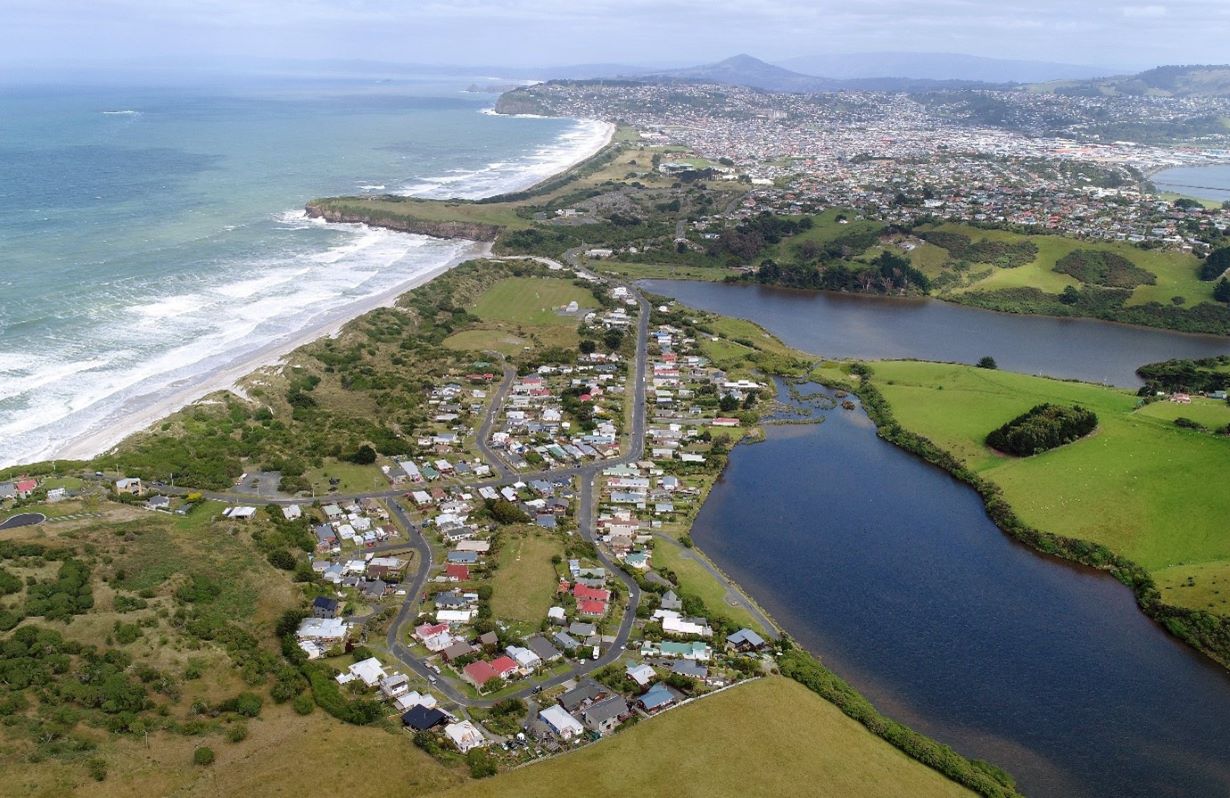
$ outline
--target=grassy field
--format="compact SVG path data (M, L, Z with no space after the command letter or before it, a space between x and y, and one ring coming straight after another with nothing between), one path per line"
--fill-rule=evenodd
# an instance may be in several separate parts
M491 602L492 614L497 618L536 625L544 619L554 597L559 582L550 557L564 553L560 541L548 533L531 530L516 534L507 533L498 556L499 566L491 580L492 594Z
M1159 403L1138 409L1139 400L1127 391L962 366L897 361L875 364L876 381L902 425L935 441L1001 487L1023 521L1047 531L1101 543L1160 575L1172 586L1194 577L1200 584L1230 576L1230 531L1224 521L1230 514L1230 494L1220 477L1230 459L1230 439L1176 427L1171 419L1182 414L1230 423L1230 408L1201 405L1182 406ZM1010 458L989 450L982 441L990 430L1041 402L1079 404L1097 412L1100 427L1086 439L1030 458ZM1164 595L1179 604L1226 612L1226 598L1191 590L1169 590Z
M347 493L387 489L388 481L375 465L361 465L327 458L321 467L307 470L304 476L313 487L316 496L325 497L335 486L338 492ZM330 479L339 479L340 483L336 486L330 485Z
M793 258L795 250L807 243L822 245L841 237L869 231L882 229L885 224L872 220L856 220L857 212L849 209L832 208L812 217L813 225L809 230L784 240L778 245L770 248L763 256L780 260ZM839 222L839 217L846 219L846 223Z
M743 607L729 604L726 599L726 589L699 563L691 557L691 553L664 541L658 541L654 549L653 560L655 567L668 568L675 573L682 591L694 594L703 600L707 608L712 612L726 616L734 621L737 625L749 627L764 632L761 627Z
M702 281L721 281L726 277L737 272L722 267L704 267L662 264L628 263L617 261L604 261L596 262L590 261L591 268L602 273L619 275L633 280L650 279L672 279Z
M509 277L496 282L479 297L470 310L486 321L506 322L516 324L576 327L580 321L578 316L561 315L557 310L575 300L581 308L594 309L599 304L591 292L575 285L569 280L520 277Z
M1128 243L1084 241L1052 235L1023 235L1003 230L986 230L958 224L945 224L930 229L962 234L976 240L984 238L1009 243L1030 240L1038 246L1038 255L1032 262L1016 268L1001 268L977 263L971 271L992 270L990 275L955 291L992 290L1005 288L1034 287L1050 293L1058 293L1068 286L1078 287L1082 284L1074 278L1054 271L1053 267L1060 258L1076 249L1104 251L1119 254L1157 277L1156 285L1138 285L1128 301L1129 305L1155 301L1168 305L1174 296L1182 296L1188 305L1212 300L1213 283L1200 281L1197 276L1198 260L1192 255L1160 250L1142 250Z
M450 336L443 341L444 346L454 350L495 351L507 355L519 354L531 342L502 329L496 328L484 328L482 329L471 329L456 333Z
M876 738L835 708L797 683L781 678L771 678L739 687L641 723L600 744L489 780L468 784L442 794L440 798L513 798L571 793L582 787L587 798L641 795L697 798L717 795L766 796L801 795L849 798L954 796L971 794Z

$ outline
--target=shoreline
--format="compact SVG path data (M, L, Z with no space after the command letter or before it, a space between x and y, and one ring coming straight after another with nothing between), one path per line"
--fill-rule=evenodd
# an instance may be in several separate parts
M491 255L491 243L470 241L466 248L447 261L385 291L346 307L323 322L263 345L250 353L209 371L190 385L171 389L170 394L145 402L154 395L146 394L132 397L95 428L60 443L44 460L86 460L107 454L126 439L143 432L162 419L219 391L233 391L239 381L261 369L281 364L294 350L325 337L331 337L356 318L378 308L392 306L401 295L425 284L464 262ZM129 404L141 404L139 408L129 409Z
M191 385L168 386L161 391L132 396L90 429L61 441L40 456L40 460L86 460L105 455L130 437L142 433L161 420L219 391L234 391L239 381L260 369L278 365L296 349L322 338L334 335L349 322L375 309L393 305L402 294L421 286L468 260L491 256L493 242L467 240L465 249L445 262L383 292L348 306L343 311L329 315L328 319L280 339L263 344L251 352L220 366L208 370L198 377L190 379ZM569 171L609 146L617 129L616 124L601 120L577 119L578 123L595 123L604 126L604 135L594 139L575 151L551 173L513 191L530 190ZM504 189L493 196L509 192Z

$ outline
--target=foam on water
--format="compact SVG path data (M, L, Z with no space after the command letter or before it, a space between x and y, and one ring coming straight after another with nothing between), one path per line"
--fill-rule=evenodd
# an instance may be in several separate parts
M90 308L73 312L89 331L45 334L21 351L0 351L0 466L56 457L69 441L104 431L98 445L111 446L131 431L133 414L157 405L180 390L209 384L210 377L248 361L271 345L299 340L307 331L333 328L390 291L448 262L469 247L471 242L433 239L358 225L330 225L295 208L244 224L224 226L214 239L200 245L206 259L183 276L113 281L97 288ZM580 121L553 142L520 157L497 160L475 170L458 170L423 181L415 194L472 198L524 188L597 150L609 135L606 124ZM255 236L262 248L245 247L237 236ZM375 182L362 187L378 190Z

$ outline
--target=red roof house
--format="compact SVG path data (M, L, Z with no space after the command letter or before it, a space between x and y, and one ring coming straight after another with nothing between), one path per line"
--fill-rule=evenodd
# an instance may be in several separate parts
M464 679L472 684L477 688L481 689L483 685L498 675L489 663L480 660L470 663L463 668L462 675Z
M578 584L573 587L572 592L573 596L579 601L586 600L593 600L602 602L606 602L610 600L610 591L604 589L592 588L582 584Z
M468 581L470 577L468 566L464 564L448 564L445 570L445 577L455 581Z
M607 606L606 602L594 600L581 600L577 602L578 612L583 615L598 617L606 615Z

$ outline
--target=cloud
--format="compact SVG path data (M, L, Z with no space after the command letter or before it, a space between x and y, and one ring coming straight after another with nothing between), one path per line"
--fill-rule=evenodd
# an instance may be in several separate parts
M1133 5L1122 7L1122 15L1129 18L1157 18L1167 16L1168 10L1166 6L1153 4L1155 5Z

